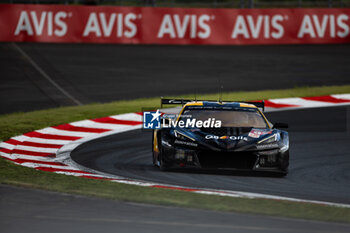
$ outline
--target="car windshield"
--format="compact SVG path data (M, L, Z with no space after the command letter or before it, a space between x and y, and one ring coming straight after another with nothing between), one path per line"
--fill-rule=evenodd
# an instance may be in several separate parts
M215 118L215 120L221 120L221 127L246 127L263 128L267 128L268 126L265 120L261 114L257 109L246 108L246 109L241 108L233 109L217 109L213 110L205 109L196 109L186 108L183 112L181 116L181 120L192 119L200 120L204 121L209 119Z

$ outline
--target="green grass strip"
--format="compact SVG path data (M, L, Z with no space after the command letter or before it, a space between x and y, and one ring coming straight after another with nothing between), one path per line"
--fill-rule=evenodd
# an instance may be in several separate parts
M150 188L98 180L94 180L39 171L33 169L15 165L4 159L0 159L0 183L5 184L17 185L54 191L107 198L117 200L196 208L224 211L229 211L260 214L327 221L350 222L350 208L333 207L314 204L298 203L286 201L279 201L260 199L251 199L226 197L198 194L180 191ZM8 114L0 116L0 137L2 141L11 137L45 127L81 120L95 118L124 113L140 111L144 107L158 107L160 102L158 98L150 98L127 101L119 101L102 104L93 104L76 107L66 107L23 113ZM227 93L223 93L223 100L251 100L281 98L286 97L317 96L339 93L350 93L350 85L344 86L312 87L299 87L291 89ZM198 95L197 99L217 99L218 95L209 94L207 95ZM187 98L193 95L181 96Z

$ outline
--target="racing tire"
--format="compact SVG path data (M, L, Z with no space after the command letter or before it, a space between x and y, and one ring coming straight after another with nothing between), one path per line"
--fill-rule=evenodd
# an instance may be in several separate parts
M158 157L159 163L159 167L161 171L169 171L170 169L170 165L165 161L163 157L164 153L162 145L158 143L159 153ZM159 141L161 141L160 139Z
M163 151L162 145L159 143L161 140L159 134L157 134L158 140L157 140L159 152L158 153L158 159L155 158L155 154L153 145L154 139L154 132L152 135L152 162L155 167L159 167L160 169L161 171L165 171L169 170L169 166L168 165L164 160L162 157ZM157 163L158 161L159 163ZM159 166L157 165L159 164Z
M158 157L159 158L159 162L160 166L159 167L161 171L168 171L170 167L169 166L164 160L163 157L163 152L161 147L160 149L160 153Z
M287 150L287 151L283 153L280 159L280 165L281 173L285 174L286 175L288 174L289 160L289 150Z
M288 173L288 171L282 171L284 172L279 172L273 175L276 177L281 177L279 178L285 177Z

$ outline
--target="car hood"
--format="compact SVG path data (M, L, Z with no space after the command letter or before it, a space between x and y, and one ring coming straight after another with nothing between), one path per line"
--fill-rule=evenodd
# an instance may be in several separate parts
M201 147L213 150L227 151L236 150L234 151L247 150L256 150L258 142L279 132L279 130L267 128L263 129L259 128L243 127L245 128L229 128L195 129L181 129L177 131L194 139L197 144Z

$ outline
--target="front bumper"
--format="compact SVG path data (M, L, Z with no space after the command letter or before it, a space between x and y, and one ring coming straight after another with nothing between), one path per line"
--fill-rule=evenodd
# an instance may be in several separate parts
M242 152L234 151L221 151L199 150L191 149L180 147L176 147L165 151L165 156L167 163L172 165L172 167L190 168L211 169L243 170L258 171L268 171L287 172L289 161L289 151L279 152L279 149L259 151L246 151Z

